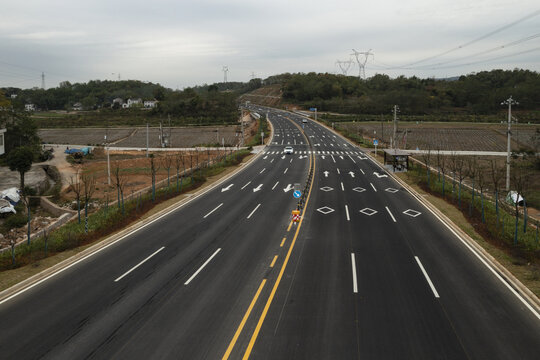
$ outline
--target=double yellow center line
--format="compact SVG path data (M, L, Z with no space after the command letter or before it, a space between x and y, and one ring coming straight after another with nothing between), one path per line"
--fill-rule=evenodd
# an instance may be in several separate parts
M308 194L306 199L301 218L291 243L284 261L282 265L278 276L270 294L267 300L264 308L259 318L258 322L249 342L248 346L244 354L243 359L248 359L250 355L266 316L274 297L284 273L289 260L301 227L306 209L310 198L313 182L311 182ZM252 310L260 295L265 285L267 280L263 279L242 320L222 359L227 360L229 357L250 315ZM315 171L315 163L313 154L310 158L310 170L313 166L313 174ZM283 246L285 239L284 237L280 246ZM272 266L275 262L276 258L273 259Z

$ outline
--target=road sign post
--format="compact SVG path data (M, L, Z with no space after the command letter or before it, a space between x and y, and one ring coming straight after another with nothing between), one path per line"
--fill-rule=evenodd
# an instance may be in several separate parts
M375 147L375 155L377 155L377 152L378 140L374 138L373 140L373 144Z

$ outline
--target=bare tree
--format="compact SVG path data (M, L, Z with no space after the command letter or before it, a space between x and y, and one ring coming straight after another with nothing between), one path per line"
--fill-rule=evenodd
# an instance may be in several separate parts
M181 153L176 153L174 156L174 162L176 170L176 191L178 192L180 191L179 187L181 186L180 175L179 175L181 166L182 167L184 167L184 171L185 170L183 153L182 155Z
M88 205L94 192L95 192L95 188L96 180L94 175L87 174L83 174L81 177L82 184L84 197L85 207L85 231L87 234L88 230Z
M170 154L166 154L162 159L161 163L166 170L167 168L167 188L169 188L170 184L170 170L172 166L173 160L172 156Z
M118 207L120 210L121 208L123 215L125 210L123 204L124 206L124 201L123 203L124 197L124 191L127 181L127 179L122 172L120 167L120 163L121 162L117 161L114 163L113 172L113 176L115 184L117 191L117 195Z
M457 156L456 158L456 162L455 166L456 170L455 170L457 174L459 183L458 196L458 202L460 209L461 207L461 199L462 187L463 181L466 177L467 172L465 170L465 161L463 157L461 156Z
M445 196L445 177L447 169L447 164L448 162L447 158L443 155L439 156L439 154L437 157L439 170L442 175L442 193L443 199Z
M69 189L74 192L74 193L76 197L78 213L78 223L80 224L81 221L80 216L80 201L82 190L82 184L80 180L79 175L80 169L77 169L75 176L71 176L69 180Z
M156 160L155 162L154 154L150 154L149 158L150 166L150 171L152 183L152 201L155 201L156 191L156 176L157 172L159 169L159 164Z
M471 156L465 159L467 159L467 166L466 173L467 171L467 176L471 179L472 183L472 195L471 202L469 208L469 216L472 216L472 211L474 206L475 194L475 183L477 176L478 172L477 165L477 157L475 156Z
M504 168L498 164L498 162L494 159L490 159L490 169L491 181L493 186L494 192L497 220L497 225L500 219L499 208L499 193L501 180L503 179L504 173Z
M480 190L481 208L481 215L482 223L485 223L484 199L483 195L486 182L480 167L480 161L478 161L477 172L477 185Z
M427 175L427 179L428 189L430 186L430 174L431 156L431 149L429 148L428 147L427 152L422 153L422 158L424 163L426 167Z
M526 205L525 200L525 193L528 189L531 175L530 170L527 165L528 165L525 159L519 159L521 160L514 159L512 162L513 166L512 173L512 183L515 193L514 209L515 211L515 222L514 245L516 245L518 241L518 230L520 197L523 199L524 215L524 232L526 228L526 214L525 209Z

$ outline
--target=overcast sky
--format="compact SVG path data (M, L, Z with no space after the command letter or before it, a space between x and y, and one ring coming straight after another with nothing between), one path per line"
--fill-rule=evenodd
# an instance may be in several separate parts
M16 1L0 0L0 87L12 86L24 88L41 86L41 71L45 73L46 88L55 87L60 81L83 82L95 79L135 79L160 83L170 89L223 81L223 66L228 65L228 81L248 81L252 75L262 78L285 72L318 72L341 73L336 60L349 61L353 48L362 53L372 49L366 65L366 77L382 72L392 76L447 77L496 68L508 69L521 68L540 71L540 3L536 0L505 1L493 0L389 0L364 1L276 0L271 1L243 0L85 0L30 0ZM359 74L356 64L349 69L349 74ZM469 43L493 32L491 36ZM503 49L490 51L504 45Z

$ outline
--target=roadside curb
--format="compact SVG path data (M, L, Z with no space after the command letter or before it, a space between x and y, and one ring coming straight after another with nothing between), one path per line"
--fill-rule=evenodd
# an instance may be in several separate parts
M435 206L425 199L417 192L405 182L393 174L382 167L373 157L368 149L362 148L355 144L350 140L346 138L338 132L322 123L318 121L316 122L334 133L349 144L362 150L370 160L388 174L398 183L404 188L417 200L429 210L445 225L453 231L454 235L464 243L469 246L470 250L488 265L488 269L492 270L511 290L523 297L528 304L535 309L537 317L540 312L540 299L528 288L524 285L507 269L502 265L479 244L453 222Z
M41 283L86 259L109 247L167 215L181 208L187 204L219 186L248 167L263 154L262 150L246 162L238 165L237 169L228 174L207 187L200 188L191 194L162 210L108 237L69 258L62 261L0 292L0 304L1 304Z
M469 246L491 266L495 269L502 278L505 281L516 291L528 301L531 305L535 307L536 311L540 313L540 299L529 289L524 285L508 270L501 264L479 244L460 228L456 225L443 213L435 206L424 198L404 181L393 174L388 173L414 197L439 218L444 223L454 231L456 235L466 242Z

